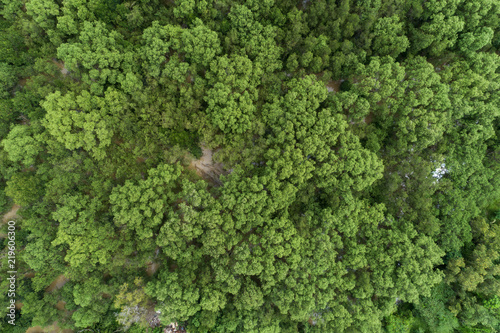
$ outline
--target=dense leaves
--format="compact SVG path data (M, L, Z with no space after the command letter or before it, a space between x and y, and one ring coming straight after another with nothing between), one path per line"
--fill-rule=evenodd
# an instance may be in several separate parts
M8 217L16 220L18 288L18 331L37 325L106 332L122 330L143 331L158 324L177 323L189 332L491 332L500 331L500 230L497 225L500 214L500 57L500 4L491 0L284 1L196 0L169 1L33 0L25 2L0 1L0 207L4 213L12 206L20 209ZM2 257L9 256L8 238L3 240ZM0 299L5 310L9 300L4 292ZM0 331L12 329L3 320ZM8 290L7 280L1 281L2 290ZM5 224L0 234L9 236ZM10 269L2 263L5 277Z

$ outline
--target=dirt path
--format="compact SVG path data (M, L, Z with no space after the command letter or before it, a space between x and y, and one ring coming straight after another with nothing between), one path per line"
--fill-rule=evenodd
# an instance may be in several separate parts
M66 302L62 300L58 301L58 302L55 307L59 310L65 310L65 308Z
M45 292L47 292L47 293L63 287L65 283L69 281L70 280L63 275L59 275L46 289Z
M152 276L158 269L160 265L159 263L153 262L149 262L147 265L146 272L148 276Z
M66 76L69 72L65 67L65 66L63 61L58 62L56 59L52 59L53 63L58 67L63 75Z
M329 92L339 92L341 83L345 80L337 80L335 81L329 81L327 85L326 86Z
M20 205L14 204L9 212L8 212L4 215L2 219L2 223L6 223L9 221L14 219L14 220L19 218L18 214L17 216L17 212L21 207Z
M200 159L192 161L189 167L195 169L198 175L206 180L211 182L217 186L221 186L222 182L220 181L219 176L224 173L223 163L213 163L212 156L213 152L202 144L202 156Z

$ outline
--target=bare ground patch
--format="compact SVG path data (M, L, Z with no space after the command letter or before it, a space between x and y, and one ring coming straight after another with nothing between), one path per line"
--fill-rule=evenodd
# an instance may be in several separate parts
M222 163L215 163L212 159L213 151L202 144L202 156L200 159L191 161L189 168L194 169L199 176L217 186L223 185L219 178L221 174L228 174L225 171Z
M65 66L63 61L57 61L56 59L52 59L52 61L60 70L63 75L66 76L69 72Z
M327 85L326 86L329 92L339 92L340 90L340 86L344 80L337 80L335 81L329 81Z
M51 292L58 289L62 288L69 280L68 278L61 274L46 288L45 292Z
M19 217L17 214L17 212L21 207L20 205L14 204L10 210L10 211L5 214L2 219L2 223L6 223L11 220L16 219L20 218Z
M148 276L152 276L158 269L160 265L159 263L155 262L148 262L147 265L146 272Z

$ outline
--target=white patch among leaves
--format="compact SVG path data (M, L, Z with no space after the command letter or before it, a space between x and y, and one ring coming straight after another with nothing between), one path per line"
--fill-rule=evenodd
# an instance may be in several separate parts
M438 180L442 178L442 177L450 170L446 169L445 163L443 163L437 168L432 173L432 177L436 178Z

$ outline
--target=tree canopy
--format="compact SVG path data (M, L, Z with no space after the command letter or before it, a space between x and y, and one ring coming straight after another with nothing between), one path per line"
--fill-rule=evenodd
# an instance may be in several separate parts
M0 331L23 332L33 326L57 325L59 329L140 332L177 323L179 330L191 333L234 332L302 333L321 332L496 332L500 330L500 138L500 4L493 0L322 0L318 1L196 0L33 0L22 2L1 0L0 5L0 209L16 222L16 327L0 319ZM0 228L3 274L7 276L12 253L8 223ZM7 291L0 298L5 310L10 301ZM8 291L8 280L3 279L0 285Z

